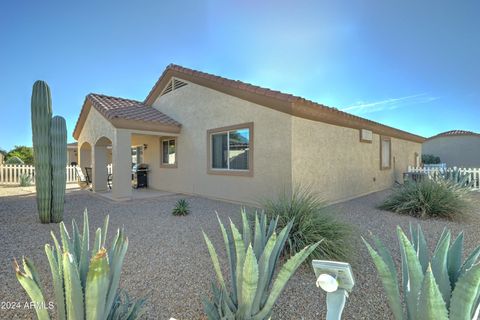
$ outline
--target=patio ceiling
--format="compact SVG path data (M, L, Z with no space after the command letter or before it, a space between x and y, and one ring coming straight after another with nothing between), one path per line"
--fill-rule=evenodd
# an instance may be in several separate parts
M93 107L115 127L125 129L153 131L158 132L179 133L181 129L181 124L153 107L138 101L92 93L87 95L73 133L74 138L78 139L87 118L89 111Z

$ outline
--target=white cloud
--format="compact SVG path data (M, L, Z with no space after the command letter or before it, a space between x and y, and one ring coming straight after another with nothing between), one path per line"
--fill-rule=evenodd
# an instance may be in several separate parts
M409 105L418 104L423 104L431 102L439 99L439 97L434 97L429 95L425 93L418 94L407 96L395 98L391 98L379 101L369 102L360 101L352 105L343 108L340 110L347 112L357 114L365 114L387 110L392 110Z

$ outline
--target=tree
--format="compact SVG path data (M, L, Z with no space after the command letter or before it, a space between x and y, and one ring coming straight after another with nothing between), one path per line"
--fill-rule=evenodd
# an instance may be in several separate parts
M22 160L25 164L33 164L34 162L33 150L31 147L23 146L15 146L14 149L10 150L6 155L6 161L8 161L8 159L13 157L17 157Z

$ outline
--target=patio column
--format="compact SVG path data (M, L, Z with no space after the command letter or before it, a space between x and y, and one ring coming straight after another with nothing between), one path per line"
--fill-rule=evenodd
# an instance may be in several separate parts
M107 169L107 147L103 145L95 145L93 149L93 162L92 171L93 175L92 180L92 187L95 192L104 191L108 190L107 177L108 174Z
M131 179L132 169L131 165L132 161L131 150L131 133L125 130L117 129L115 131L115 136L112 151L112 163L113 179L112 194L115 199L127 199L131 198L132 192Z

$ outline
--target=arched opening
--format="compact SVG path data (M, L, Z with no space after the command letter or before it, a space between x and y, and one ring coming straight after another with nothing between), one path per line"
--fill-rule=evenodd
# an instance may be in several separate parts
M92 161L92 149L91 145L87 142L84 142L80 145L79 150L79 157L78 162L80 167L83 168L87 167L91 167Z
M96 141L93 152L93 164L92 168L93 173L92 182L92 187L94 191L106 191L110 189L112 185L111 180L112 149L112 142L109 138L105 137L101 137Z

